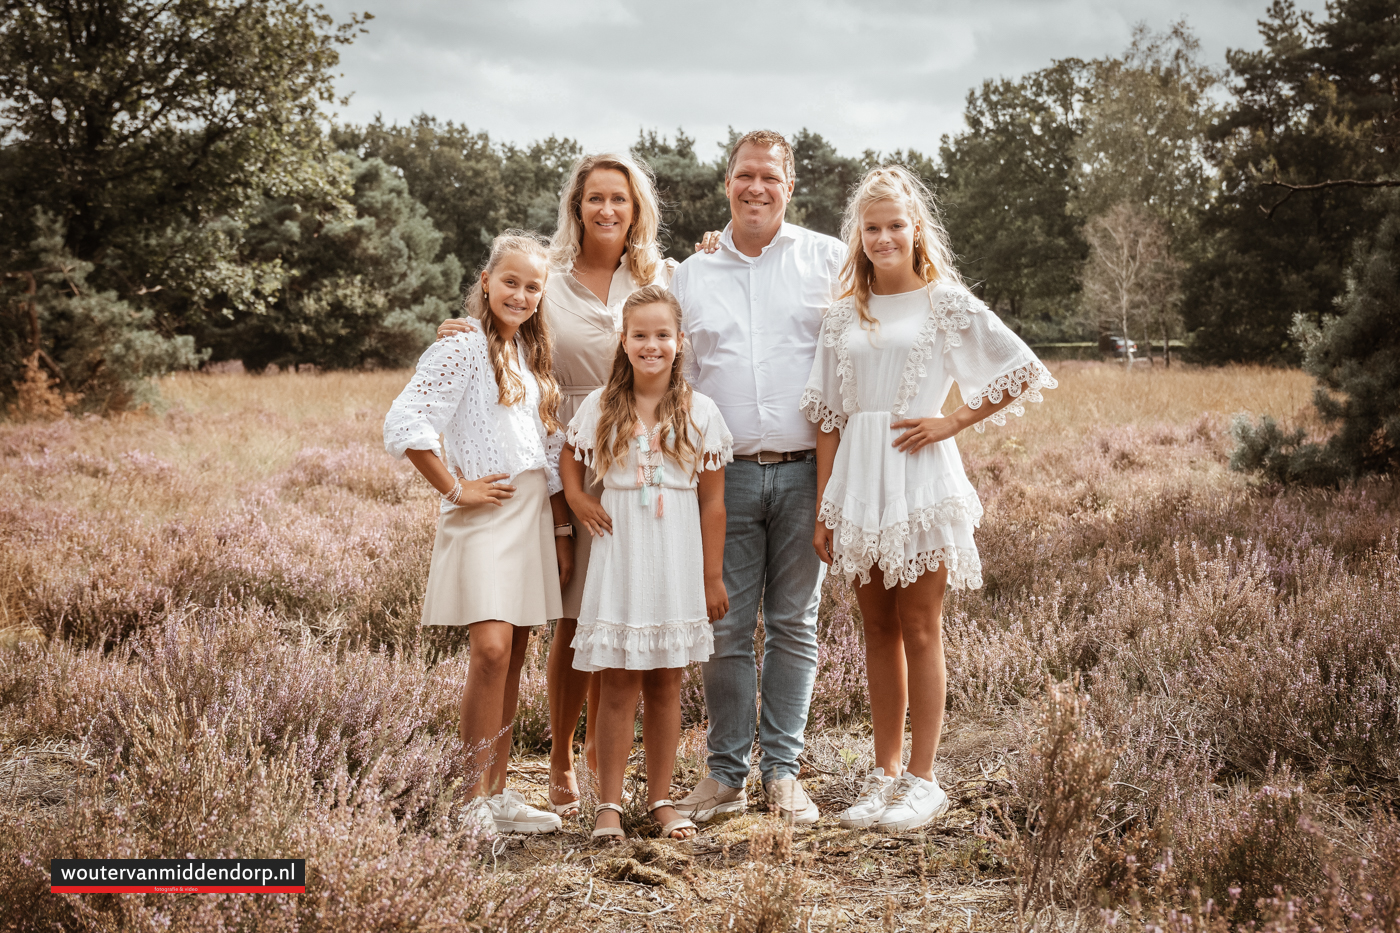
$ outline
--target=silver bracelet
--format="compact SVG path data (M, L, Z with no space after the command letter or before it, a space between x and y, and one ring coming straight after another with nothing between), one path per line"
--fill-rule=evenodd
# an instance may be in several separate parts
M455 484L453 489L444 497L453 504L457 504L463 487L459 478Z

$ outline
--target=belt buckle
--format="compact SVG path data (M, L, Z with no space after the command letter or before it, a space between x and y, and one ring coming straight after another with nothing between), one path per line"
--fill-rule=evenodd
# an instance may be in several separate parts
M780 452L776 453L776 459L766 460L764 458L765 451L759 451L757 455L757 462L761 465L768 465L785 462L785 455Z

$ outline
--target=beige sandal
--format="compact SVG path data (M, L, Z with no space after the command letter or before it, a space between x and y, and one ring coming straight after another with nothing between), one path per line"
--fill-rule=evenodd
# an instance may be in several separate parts
M693 821L685 817L679 817L661 826L661 833L664 838L672 838L671 834L678 830L689 828L698 832L698 828ZM674 802L668 799L661 799L648 805L648 813L650 814L663 807L675 807ZM695 832L681 838L684 839L693 838ZM680 838L674 841L681 841Z
M556 804L551 800L547 800L552 811L563 819L570 819L577 818L580 814L580 803L578 799L561 804Z
M600 828L596 827L597 812L605 810L610 810L618 814L620 821L624 811L620 805L611 803L598 803L595 808L595 828L590 836L594 840L610 838L625 838L625 831L619 827L606 827Z

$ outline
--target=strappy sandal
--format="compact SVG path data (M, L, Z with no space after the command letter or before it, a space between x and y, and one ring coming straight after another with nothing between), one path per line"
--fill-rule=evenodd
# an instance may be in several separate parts
M677 830L690 829L698 831L696 824L690 819L686 817L679 817L661 826L661 833L664 838L672 838L671 834ZM668 799L661 799L648 805L648 813L650 814L663 807L675 807L674 802ZM693 837L695 832L681 838L688 839ZM681 841L680 838L674 841Z
M625 831L619 827L596 827L596 816L599 811L610 810L617 813L620 821L624 811L620 805L611 803L598 803L595 807L595 827L591 835L592 840L612 838L625 838Z
M577 818L581 813L579 799L561 804L556 804L552 800L546 799L551 810L562 819L568 819Z

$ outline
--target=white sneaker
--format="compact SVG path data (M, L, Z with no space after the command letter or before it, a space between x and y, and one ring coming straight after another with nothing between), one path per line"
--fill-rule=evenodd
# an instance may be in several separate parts
M888 806L875 824L877 830L889 832L906 832L924 825L949 809L949 799L935 779L931 781L906 773L897 782Z
M503 832L532 833L548 833L560 831L562 823L558 815L529 806L518 792L511 789L486 799L497 830Z
M883 768L875 768L863 781L858 799L839 815L840 825L845 828L866 828L875 824L885 812L894 793L896 778L884 774Z
M459 827L465 829L472 827L476 828L480 834L480 838L493 839L497 833L497 829L492 811L487 798L478 797L464 803L456 810L456 820Z

